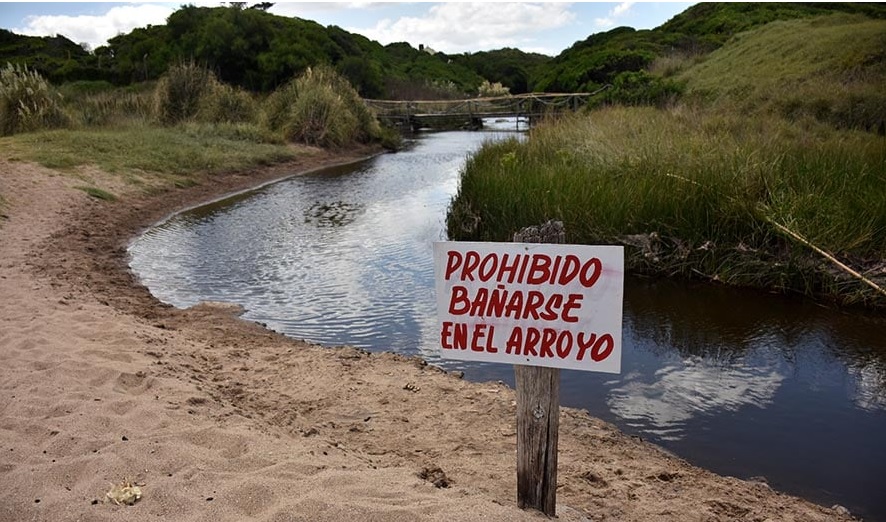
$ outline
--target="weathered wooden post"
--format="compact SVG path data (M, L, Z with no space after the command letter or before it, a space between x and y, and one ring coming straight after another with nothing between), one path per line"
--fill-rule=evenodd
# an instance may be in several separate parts
M516 364L515 369L517 401L517 490L518 506L522 509L530 508L538 510L549 516L555 516L557 479L560 369ZM561 244L565 242L565 231L561 221L549 221L543 225L525 228L514 234L514 243L550 243Z

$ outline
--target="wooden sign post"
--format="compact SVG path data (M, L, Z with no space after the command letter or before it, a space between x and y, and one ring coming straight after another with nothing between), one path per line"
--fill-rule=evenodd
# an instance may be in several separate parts
M518 507L536 509L553 518L556 513L559 413L560 368L556 368L516 365L515 369L517 404L517 495ZM515 234L514 243L546 243L561 244L565 242L565 231L561 222L550 221L539 227L528 227Z
M557 478L560 368L619 374L621 365L621 334L624 264L623 248L616 246L564 245L565 235L561 222L549 222L537 227L529 227L515 234L513 243L438 242L434 244L435 281L441 357L472 361L497 362L515 365L517 397L517 494L519 507L538 510L550 516L555 516Z
M560 370L555 368L516 366L517 418L517 496L518 506L522 509L530 508L538 510L550 516L555 516L556 508L559 414L559 394Z

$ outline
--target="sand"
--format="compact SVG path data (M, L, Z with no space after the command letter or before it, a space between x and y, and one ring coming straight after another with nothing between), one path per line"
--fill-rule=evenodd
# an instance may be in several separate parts
M0 160L0 192L7 201L0 218L0 521L106 521L478 520L544 520L544 515L515 507L515 392L500 383L471 383L411 358L347 348L325 348L292 340L237 318L237 306L208 302L183 311L158 303L128 272L125 245L138 231L177 209L294 172L347 159L318 152L298 162L262 171L217 176L194 187L149 195L93 168L64 175L30 164ZM561 416L557 514L561 520L666 521L827 521L852 519L837 511L773 491L767 484L719 476L693 466L582 411L563 408ZM141 498L133 506L117 505L105 498L112 485L127 481L141 489ZM74 187L85 184L78 176L121 196L114 202L95 199Z

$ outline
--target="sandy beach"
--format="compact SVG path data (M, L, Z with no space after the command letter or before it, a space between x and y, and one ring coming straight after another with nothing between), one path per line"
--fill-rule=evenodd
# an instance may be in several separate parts
M0 521L283 521L310 520L542 520L547 517L515 507L515 391L500 383L471 383L412 358L344 347L328 348L295 341L238 318L237 306L208 302L183 311L158 302L127 270L126 244L135 234L173 211L294 173L358 158L316 151L297 162L257 171L214 176L191 188L146 191L93 168L62 174L36 165L0 160L0 192L6 200L0 219ZM561 520L654 521L852 521L848 514L774 491L763 481L747 481L711 474L579 410L561 409L557 514ZM105 496L112 486L125 481L140 488L142 498L133 505L117 505ZM76 188L86 180L119 196L115 202L97 199Z

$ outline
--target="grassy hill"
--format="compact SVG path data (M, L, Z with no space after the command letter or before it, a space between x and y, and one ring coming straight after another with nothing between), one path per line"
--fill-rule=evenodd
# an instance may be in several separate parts
M618 84L620 75L634 74L645 71L657 60L668 57L702 56L720 47L737 34L778 20L808 19L812 17L836 13L852 14L881 19L886 17L886 4L725 3L701 3L694 5L654 30L635 30L624 26L589 36L586 40L577 42L536 72L532 80L534 89L539 91L592 92L607 84ZM625 79L637 81L622 75L622 83Z
M774 22L754 31L737 35L726 45L675 76L686 83L688 93L721 104L733 104L748 115L769 112L793 119L810 117L842 127L872 129L886 119L886 20L841 14L823 17Z

